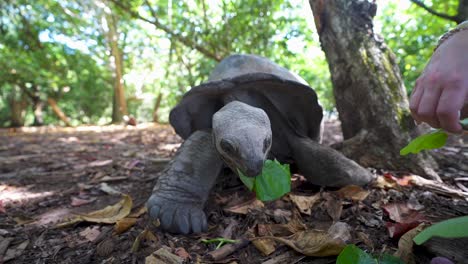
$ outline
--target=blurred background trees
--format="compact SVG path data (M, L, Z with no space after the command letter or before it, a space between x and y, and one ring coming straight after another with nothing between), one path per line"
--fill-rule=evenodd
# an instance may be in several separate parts
M308 0L285 1L231 0L214 1L134 0L129 1L107 0L69 0L5 0L0 2L0 127L51 124L70 125L119 123L127 113L136 117L138 121L154 121L165 122L170 109L190 87L206 80L210 71L219 60L232 53L253 53L267 57L302 76L318 93L321 101L327 111L334 112L334 102L327 62L320 48ZM395 53L408 93L430 56L438 37L466 17L468 1L461 0L437 1L400 0L396 1L379 1L375 27Z

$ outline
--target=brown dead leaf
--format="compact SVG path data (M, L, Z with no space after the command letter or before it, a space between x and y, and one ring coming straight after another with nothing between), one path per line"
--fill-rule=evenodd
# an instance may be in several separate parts
M100 242L96 247L96 254L102 257L107 257L111 255L115 248L115 243L112 238L107 238Z
M274 252L276 250L275 246L276 242L270 239L258 239L253 241L252 240L253 245L265 256L267 256Z
M324 193L325 202L326 210L329 215L333 220L333 221L337 221L340 219L342 212L343 207L342 202L342 200L328 193Z
M366 234L363 232L358 232L357 235L358 238L368 247L372 250L374 249L374 244L367 234Z
M129 217L135 218L139 218L139 217L147 212L147 208L144 204L141 208L136 211L130 214Z
M97 160L92 162L91 162L87 164L79 164L74 166L73 169L76 170L81 170L87 168L101 167L109 165L113 163L113 160Z
M410 264L414 264L415 262L414 256L413 253L413 244L414 246L413 238L418 234L425 228L426 224L423 223L418 226L405 233L400 239L398 243L398 249L395 253L394 255L399 258L405 263Z
M345 242L347 242L351 240L351 228L347 223L343 222L336 222L329 227L328 232L331 238L336 239L340 238L339 239Z
M87 199L83 199L76 197L72 197L71 200L71 206L76 207L88 204L93 202L97 199L95 198Z
M56 227L61 227L68 226L75 223L83 221L91 222L96 223L104 223L111 224L115 223L119 220L124 218L129 215L133 204L131 197L127 195L123 195L123 198L117 203L113 205L108 206L100 210L95 211L87 214L78 215L78 216L70 220L60 224Z
M134 253L138 252L142 243L150 244L154 244L153 245L157 243L158 239L150 230L146 229L144 229L136 238L132 246L131 251Z
M81 236L85 238L89 241L91 242L95 241L97 237L101 234L101 231L100 231L98 226L93 226L95 227L88 227L84 230L79 233L80 235Z
M117 221L114 226L114 230L115 234L120 234L126 231L130 228L137 222L137 218L127 217Z
M180 257L185 261L189 260L190 258L191 260L191 257L189 253L182 247L179 247L175 249L175 254Z
M368 196L369 195L369 191L365 190L361 187L356 185L349 185L344 187L339 190L334 192L337 196L343 199L349 199L355 201L361 201L365 200Z
M163 264L161 263L168 264L181 264L185 261L180 257L178 256L173 254L167 249L163 247L154 252L149 256L145 258L145 264Z
M372 184L375 187L382 189L397 189L399 186L397 182L392 178L383 176L378 176Z
M294 203L301 213L308 215L311 215L311 210L313 206L320 198L320 194L319 193L312 196L307 196L299 195L289 194L289 197L293 203Z
M4 201L0 200L0 213L6 213L6 210L3 204L3 202Z
M254 238L253 241L260 239L269 239L285 244L293 249L298 252L307 256L314 256L318 257L338 255L345 246L345 242L339 238L332 237L328 232L323 231L311 230L307 230L299 232L292 236L288 238L274 237L271 236Z
M16 223L18 225L24 225L29 224L35 221L35 220L27 216L22 215L18 215L20 216L13 217L13 219Z
M103 182L99 185L99 189L104 192L111 195L117 195L121 194L121 192L110 186L107 183Z
M263 202L256 199L252 199L243 203L226 208L224 208L224 212L225 211L233 213L242 214L244 215L247 214L249 210L258 209L265 207Z

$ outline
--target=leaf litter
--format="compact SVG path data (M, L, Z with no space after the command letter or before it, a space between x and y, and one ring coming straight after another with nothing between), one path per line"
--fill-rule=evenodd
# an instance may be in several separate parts
M0 259L7 257L14 263L24 263L34 259L43 259L47 262L74 260L79 263L114 261L124 263L171 259L177 264L181 260L187 263L202 263L214 260L226 263L276 263L282 259L296 259L300 263L312 260L304 255L322 256L333 255L331 263L344 245L353 243L374 255L383 251L393 254L398 247L412 253L413 249L403 245L411 231L402 234L399 243L387 234L386 223L412 222L413 217L405 218L401 212L399 218L385 213L391 204L401 204L423 216L426 222L436 222L462 214L468 215L467 195L449 177L466 175L465 171L441 170L438 174L447 175L443 183L427 180L415 175L398 172L376 171L379 176L373 184L367 187L347 186L341 189L326 188L314 189L299 175L294 175L291 193L276 201L266 202L250 199L251 193L239 182L234 186L217 185L208 201L206 211L209 216L209 230L205 234L184 236L163 232L149 221L144 205L158 175L182 141L169 127L159 125L142 129L115 127L107 130L78 132L71 129L50 131L39 136L23 133L3 135L0 130L0 142L9 142L0 148L0 197L2 211L0 215L1 245ZM201 244L200 239L223 237L224 232L240 243L226 244L215 250L216 245ZM468 153L468 147L458 145L440 149L441 153ZM76 216L79 221L60 228L53 228L67 216ZM10 200L16 190L21 200ZM9 193L8 199L2 199L2 190ZM46 215L57 218L44 221L41 217ZM64 212L54 216L53 211Z

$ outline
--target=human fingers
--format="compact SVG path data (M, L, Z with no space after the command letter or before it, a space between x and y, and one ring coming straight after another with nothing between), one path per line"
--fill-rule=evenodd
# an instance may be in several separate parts
M460 116L459 112L462 110L465 101L464 90L468 89L461 86L450 86L444 88L440 97L436 112L437 113L437 117L442 128L448 132L457 133L461 132L462 128L460 123Z
M422 79L423 78L419 78L416 82L415 86L410 97L410 103L409 105L411 113L413 117L416 121L419 121L417 113L420 100L423 94Z
M439 128L440 124L436 114L438 104L442 91L441 87L435 82L427 84L421 97L417 110L417 116L419 121L426 122L431 126L435 128Z

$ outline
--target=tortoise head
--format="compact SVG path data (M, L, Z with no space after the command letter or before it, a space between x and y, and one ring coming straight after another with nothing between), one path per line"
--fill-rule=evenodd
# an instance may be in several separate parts
M212 123L213 131L213 137L216 148L227 165L235 172L239 170L247 176L252 177L259 175L262 171L263 165L266 160L272 144L272 134L270 121L264 110L246 104L238 101L234 101L227 104L214 114Z

